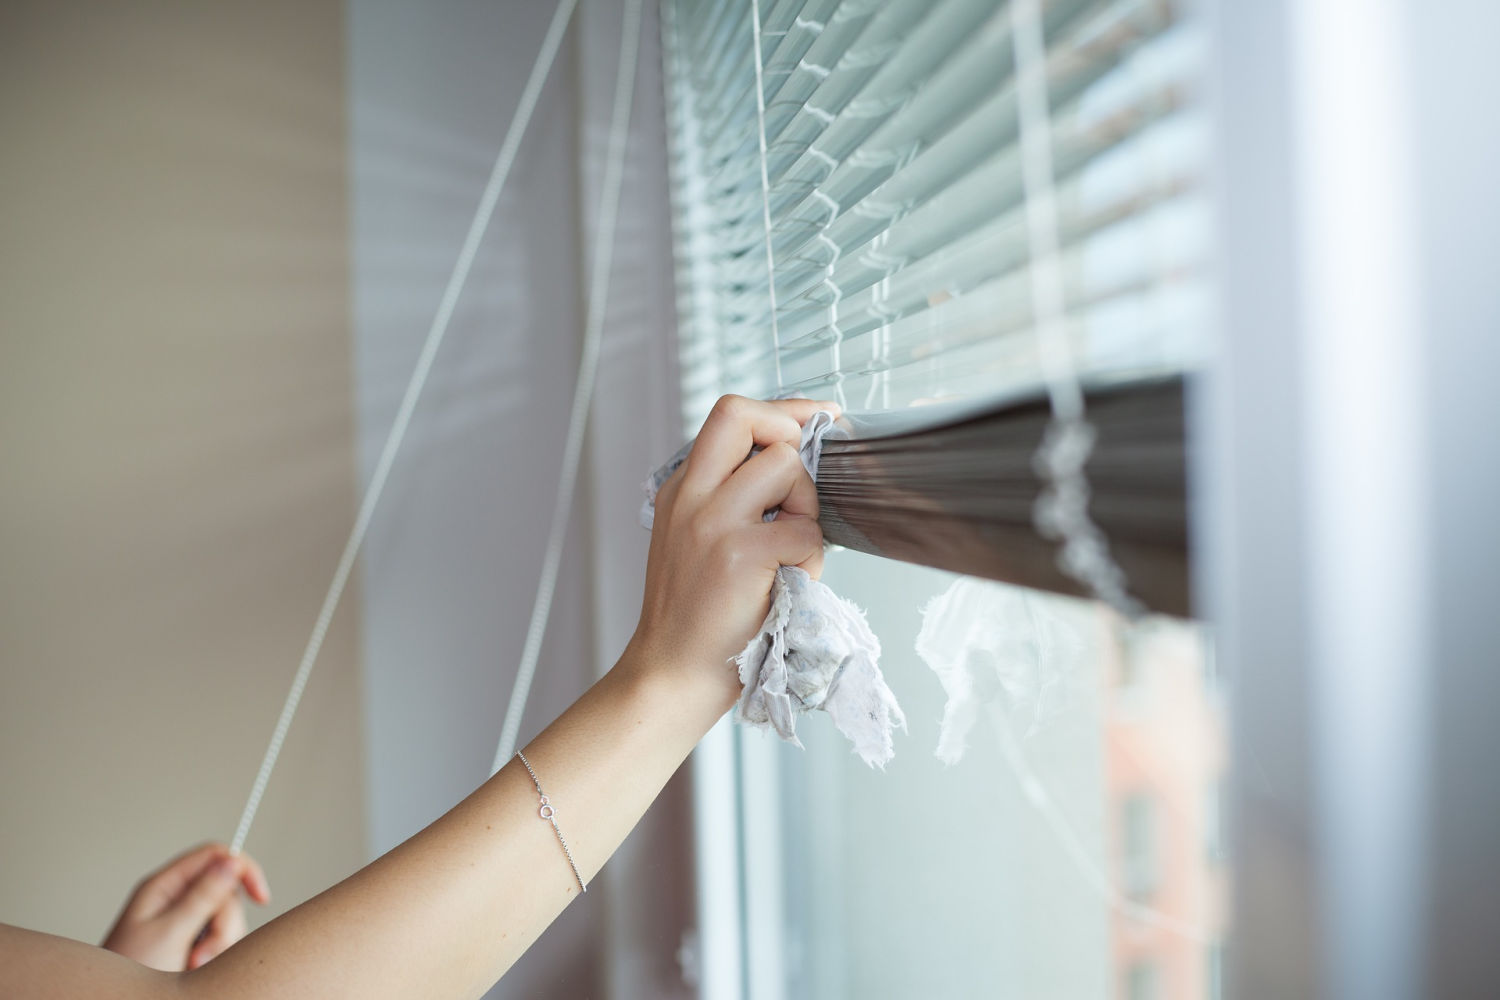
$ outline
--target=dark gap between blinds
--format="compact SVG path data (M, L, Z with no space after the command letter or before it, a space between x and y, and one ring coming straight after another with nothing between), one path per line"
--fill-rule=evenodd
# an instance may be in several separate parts
M914 408L890 414L856 414L842 424L852 436L825 440L818 475L820 519L827 542L880 556L1059 593L1086 596L1084 587L1057 567L1058 544L1037 534L1032 514L1043 485L1033 461L1051 414L1043 394L988 402ZM1085 470L1091 490L1090 515L1107 537L1112 556L1127 575L1129 590L1152 611L1184 617L1191 613L1182 376L1095 387L1087 392L1087 412L1098 438Z

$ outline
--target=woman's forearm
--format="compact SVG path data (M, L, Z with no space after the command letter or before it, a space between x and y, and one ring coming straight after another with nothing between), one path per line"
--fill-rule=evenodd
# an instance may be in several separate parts
M188 997L233 998L479 996L510 967L580 890L550 824L540 816L537 791L525 769L515 760L436 822L362 871L255 932L217 960L183 979ZM526 748L584 879L592 878L627 835L692 748L729 705L733 689L702 670L670 670L645 660L653 654L633 646L616 666Z
M526 749L585 880L594 875L626 836L691 749L732 703L740 687L729 662L767 614L771 581L781 565L799 565L817 575L822 557L816 491L798 456L802 422L834 404L795 399L767 403L726 396L714 407L685 463L658 493L640 625L622 660ZM579 891L551 824L539 816L539 796L524 768L514 761L433 825L364 870L263 928L181 983L191 999L478 997L498 979ZM780 511L771 523L762 517L769 508Z
M796 399L767 403L726 396L715 407L684 464L658 494L639 630L619 663L526 748L584 878L593 878L693 747L733 702L739 684L729 663L766 615L771 583L779 566L795 564L817 576L823 556L815 490L797 454L802 422L835 404ZM153 972L117 955L64 939L0 926L0 995L253 1000L304 998L478 997L503 974L579 891L529 774L514 760L441 819L368 867L257 931L198 971L177 975Z

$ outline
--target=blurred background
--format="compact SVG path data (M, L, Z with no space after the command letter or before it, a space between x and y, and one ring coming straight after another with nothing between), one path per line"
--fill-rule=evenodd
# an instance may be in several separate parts
M1483 997L1498 992L1500 732L1498 450L1500 343L1500 137L1483 97L1500 90L1500 9L1481 1L1048 0L1039 4L1066 334L1080 376L1113 384L1183 378L1193 617L1125 617L1101 603L836 550L824 579L867 611L909 724L886 771L865 768L820 714L799 723L802 750L721 723L599 878L492 993L492 997L921 998ZM228 838L555 6L479 0L157 3L12 3L0 8L0 921L97 942L139 877L188 844ZM648 535L637 526L641 478L682 443L720 391L837 393L856 410L1043 387L1025 135L1010 4L995 0L762 0L758 57L747 2L645 2L597 387L552 617L520 735L523 744L609 667L633 631ZM627 5L581 0L547 79L249 840L276 893L255 924L300 903L414 833L485 779L517 666L553 509L589 291ZM756 58L771 100L756 123Z

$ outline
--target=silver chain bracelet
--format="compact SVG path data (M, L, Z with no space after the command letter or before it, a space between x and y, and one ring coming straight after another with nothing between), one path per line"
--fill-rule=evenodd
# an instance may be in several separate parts
M539 814L541 818L550 822L582 892L587 893L586 886L566 841L557 823L555 807L551 805L548 797L545 793L535 772L521 750L516 755L526 769L532 780L540 797Z

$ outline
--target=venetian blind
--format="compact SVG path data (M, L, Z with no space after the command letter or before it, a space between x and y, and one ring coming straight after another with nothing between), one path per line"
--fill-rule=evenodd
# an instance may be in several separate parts
M666 0L663 19L669 85L685 423L696 428L714 398L727 391L763 397L785 392L838 399L847 410L886 411L939 401L983 398L1027 404L1045 396L1050 377L1034 286L1044 262L1060 283L1058 332L1083 396L1140 384L1179 412L1154 432L1158 458L1177 463L1167 497L1114 497L1116 508L1169 499L1182 537L1180 393L1159 390L1193 366L1204 296L1205 222L1197 187L1205 141L1192 86L1200 54L1199 38L1171 0L1032 0L1039 28L1047 171L1044 193L1028 173L1026 75L1017 73L1016 11L997 0ZM1045 262L1036 242L1036 201L1045 194L1051 239Z

